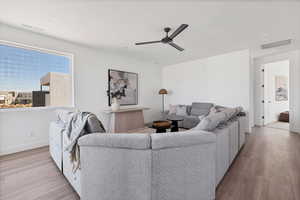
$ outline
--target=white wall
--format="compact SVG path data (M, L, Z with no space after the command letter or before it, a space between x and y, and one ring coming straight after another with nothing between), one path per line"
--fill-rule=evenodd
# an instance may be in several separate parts
M263 117L263 105L261 101L263 98L263 94L261 86L262 82L263 84L263 79L261 71L262 66L267 63L285 60L289 60L290 64L289 75L290 94L289 95L290 99L289 103L290 119L290 129L291 131L300 133L300 93L299 89L300 81L300 50L295 50L297 51L293 51L285 53L270 55L254 58L254 65L253 65L255 77L254 98L254 106L255 110L254 115L254 119L255 125L262 125L261 115Z
M264 85L265 85L264 89L265 111L265 115L264 124L265 124L273 122L278 121L278 118L281 112L288 111L289 109L289 101L277 101L275 100L276 96L276 91L275 93L276 87L275 80L276 76L284 76L288 78L289 76L289 60L283 60L285 61L281 61L270 63L268 63L264 65ZM289 84L286 86L289 88ZM288 93L289 95L289 91L288 89ZM289 83L289 79L288 82Z
M0 24L0 40L11 41L32 46L74 54L74 69L75 91L75 104L77 108L83 111L90 111L99 115L106 125L107 121L106 116L101 115L101 111L107 108L107 98L106 94L107 86L107 72L109 68L139 73L139 105L152 108L148 111L145 111L145 118L146 122L152 121L158 117L161 106L161 100L158 91L161 86L161 81L160 76L161 70L158 66L124 56L110 53L82 46L42 35ZM54 120L54 111L50 109L44 110L10 111L0 111L0 154L5 154L36 147L48 144L48 131L49 121Z
M216 104L233 107L236 106L242 106L245 110L249 112L249 127L254 123L252 121L253 117L252 106L250 100L251 90L250 85L250 57L248 49L240 51L189 62L182 63L165 67L163 69L162 75L163 87L170 91L170 93L166 98L166 105L173 104L190 104L193 102L212 102Z

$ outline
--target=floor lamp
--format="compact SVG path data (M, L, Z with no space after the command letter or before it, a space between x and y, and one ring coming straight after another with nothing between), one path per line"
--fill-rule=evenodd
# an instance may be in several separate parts
M168 91L165 89L160 89L159 92L160 95L162 95L162 112L164 112L164 95L168 94Z

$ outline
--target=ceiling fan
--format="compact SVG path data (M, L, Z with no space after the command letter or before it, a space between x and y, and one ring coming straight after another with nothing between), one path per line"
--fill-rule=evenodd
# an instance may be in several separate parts
M183 51L184 49L173 42L173 39L178 35L184 30L188 27L188 24L183 24L179 26L170 36L168 35L171 29L171 28L168 27L164 28L165 33L166 31L166 36L160 40L155 41L143 42L135 43L135 45L141 45L150 44L159 43L168 44L180 51Z

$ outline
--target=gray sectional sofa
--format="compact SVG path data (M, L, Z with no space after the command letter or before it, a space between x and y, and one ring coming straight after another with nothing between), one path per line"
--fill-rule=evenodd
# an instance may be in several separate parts
M69 153L64 151L68 138L61 134L61 128L57 122L51 122L50 129L50 150L52 158L70 183L80 196L82 200L180 200L215 200L215 190L246 141L245 135L247 124L246 116L232 112L236 109L219 109L223 111L213 115L209 114L191 130L179 132L154 134L136 133L121 133L117 134L105 133L97 133L83 136L79 139L81 168L73 173ZM204 106L199 103L195 103L190 107L197 107L197 112L194 111L192 116L201 115L211 108L212 104Z
M227 122L226 126L216 128L212 131L190 130L172 133L148 134L93 134L82 137L79 141L81 152L81 199L86 200L175 200L211 200L215 199L215 190L245 143L245 134L246 122L245 117L238 117Z

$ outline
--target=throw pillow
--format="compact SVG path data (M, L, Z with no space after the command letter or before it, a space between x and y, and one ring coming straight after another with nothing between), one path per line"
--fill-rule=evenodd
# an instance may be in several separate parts
M177 109L177 105L171 105L170 103L169 108L169 114L176 114Z
M99 120L95 114L90 113L89 118L88 116L85 128L88 134L89 133L104 133L106 132L104 127L100 120Z
M236 107L236 111L235 116L236 116L241 112L243 111L243 108L239 106L240 107Z
M206 117L205 115L201 115L198 117L200 121Z
M234 117L237 112L236 108L227 108L229 109L225 109L225 110L221 112L224 113L226 116L226 120L229 120Z
M182 116L186 116L187 114L187 107L183 105L178 105L176 109L176 115Z
M209 115L208 113L208 117L210 115L216 114L218 112L216 108L214 107L213 106L210 110Z
M216 107L215 105L215 110L216 108L217 112L221 112L225 110L226 109L228 108L223 106L218 105Z
M198 130L213 131L220 123L226 119L226 117L225 113L221 112L214 114L206 117L202 119L198 125L194 128L192 129L194 130Z

